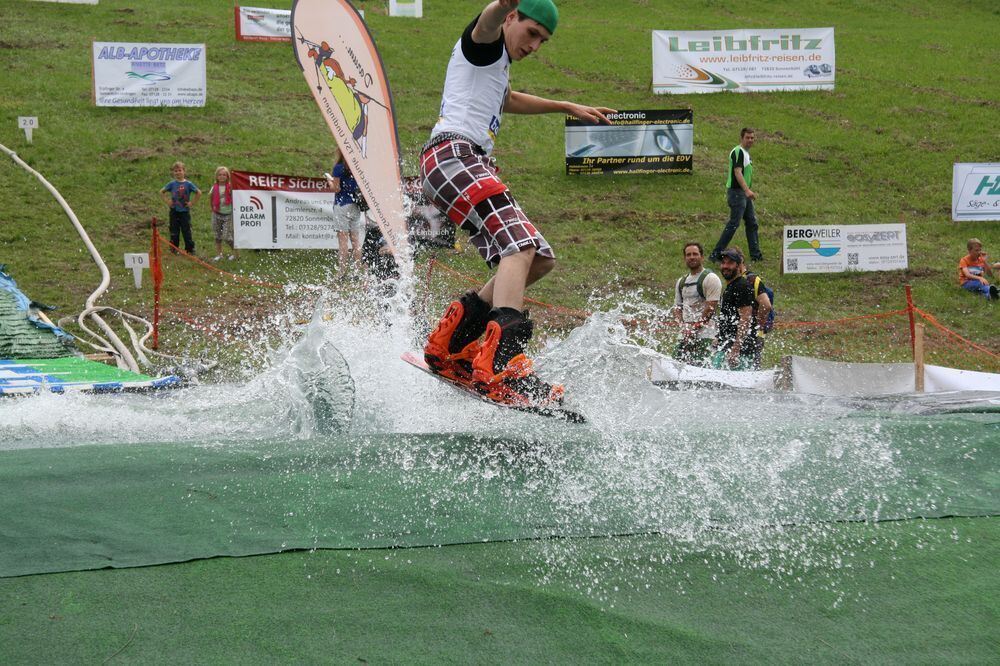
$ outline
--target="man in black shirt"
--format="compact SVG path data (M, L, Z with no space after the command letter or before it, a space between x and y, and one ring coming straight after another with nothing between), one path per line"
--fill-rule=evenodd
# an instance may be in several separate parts
M766 304L761 303L754 291L754 287L746 278L743 253L739 248L730 247L721 252L720 271L726 283L720 302L717 318L718 326L717 351L713 359L713 367L735 370L755 369L759 367L758 345L756 343L761 315L766 317L766 310L770 310L770 303L762 289L760 291Z

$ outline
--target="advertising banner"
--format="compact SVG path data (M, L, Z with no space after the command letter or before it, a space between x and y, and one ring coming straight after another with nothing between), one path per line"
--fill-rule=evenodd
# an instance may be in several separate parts
M407 17L422 18L422 0L390 0L389 5L389 16L394 17Z
M234 244L238 249L331 249L337 247L337 234L333 227L334 192L329 189L326 177L306 177L238 171L232 171Z
M854 271L881 271L907 269L908 263L905 224L882 224L873 225L785 226L783 232L783 263L784 273L824 273Z
M975 221L1000 220L1000 163L955 163L953 169L953 187L952 220L957 221Z
M693 137L693 112L688 109L676 110L633 110L607 114L611 125L593 125L567 115L565 123L566 174L671 174L692 172Z
M405 213L402 192L399 144L392 98L380 55L363 19L347 0L295 0L292 9L293 45L298 63L323 117L358 184L361 192L370 207L368 214L379 226L399 261L404 255L396 250L407 246Z
M206 61L204 44L174 44L94 42L92 46L93 66L93 89L96 106L123 107L169 106L190 107L204 107L206 98Z
M679 94L730 91L738 92L833 89L835 76L834 28L810 29L762 29L699 31L652 31L653 68L653 92L659 94Z
M235 32L237 41L291 41L291 10L248 7L237 6L235 8Z

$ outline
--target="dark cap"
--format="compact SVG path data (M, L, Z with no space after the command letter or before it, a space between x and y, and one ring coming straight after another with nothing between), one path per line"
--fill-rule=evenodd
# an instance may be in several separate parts
M721 254L722 257L728 258L735 262L740 264L744 262L744 257L742 253L738 248L731 247L724 250Z

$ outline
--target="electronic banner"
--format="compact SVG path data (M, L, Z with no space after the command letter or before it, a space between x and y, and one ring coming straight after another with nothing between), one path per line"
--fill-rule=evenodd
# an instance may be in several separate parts
M565 122L566 171L569 174L665 174L692 173L693 136L693 112L688 109L676 110L630 110L607 114L610 125L588 123L567 115Z
M953 221L977 221L1000 220L1000 163L955 163L953 169L953 184L952 217Z
M800 273L826 273L852 271L883 271L907 269L908 260L905 224L872 225L785 226L783 230L783 269L785 274Z
M237 41L291 41L291 10L249 7L243 7L236 5L235 10L235 32Z
M755 29L704 31L652 31L653 70L653 92L659 94L679 94L730 91L737 92L833 89L835 77L835 56L834 31L833 27L813 29Z
M237 171L232 171L234 246L240 249L331 249L337 247L337 233L333 228L333 214L335 194L329 187L325 177L307 177Z
M207 98L205 44L112 43L106 42L93 42L93 92L96 105L114 107L203 107Z

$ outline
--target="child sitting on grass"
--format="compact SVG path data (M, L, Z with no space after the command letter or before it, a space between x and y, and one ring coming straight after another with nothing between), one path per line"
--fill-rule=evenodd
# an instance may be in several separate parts
M959 261L959 283L962 288L982 295L989 300L996 300L1000 299L997 286L991 285L985 276L992 275L993 270L1000 270L1000 262L990 265L987 261L987 256L983 249L982 242L977 238L970 238L967 243L968 254Z

